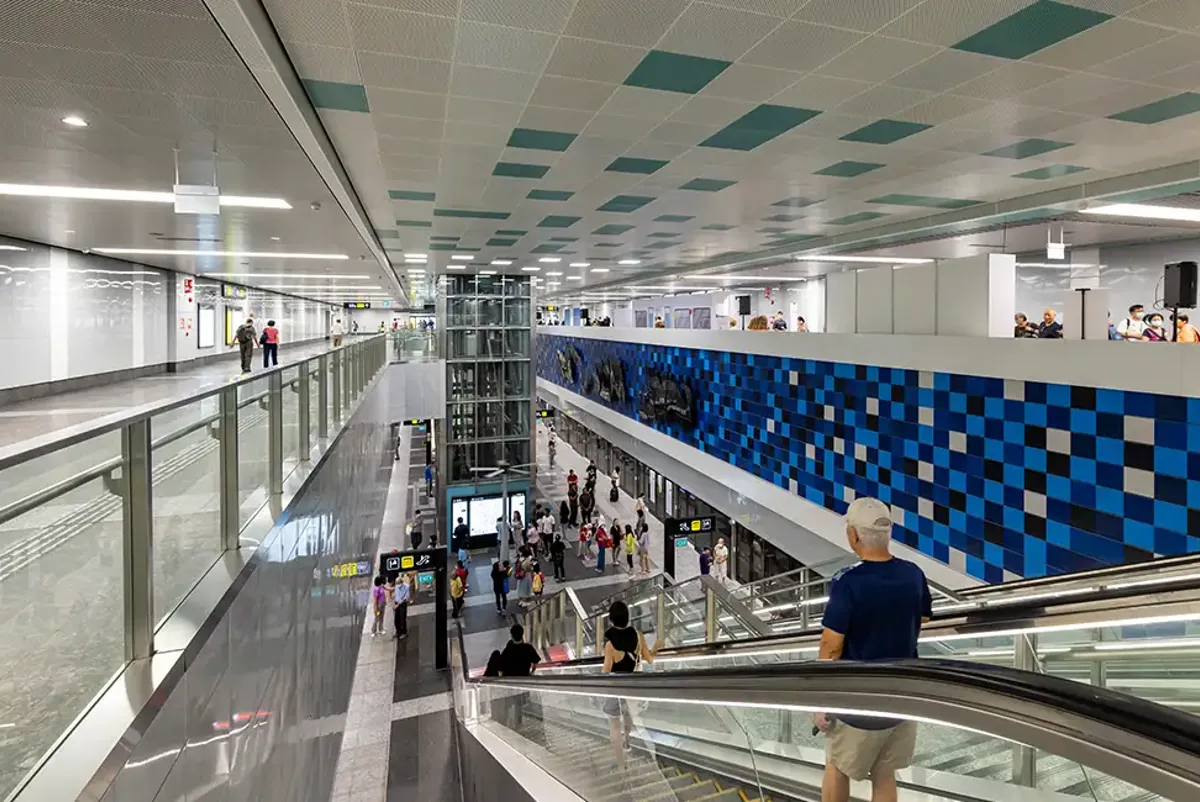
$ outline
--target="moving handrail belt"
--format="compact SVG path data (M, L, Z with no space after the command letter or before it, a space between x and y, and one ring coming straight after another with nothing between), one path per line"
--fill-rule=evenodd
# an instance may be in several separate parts
M1088 766L1101 767L1112 776L1176 802L1200 799L1200 718L1119 693L1035 673L953 661L911 660L862 663L839 661L746 668L726 668L642 674L631 677L539 675L529 679L472 679L471 684L504 686L542 693L605 696L718 706L752 706L803 711L852 710L936 722L974 730L1042 750Z

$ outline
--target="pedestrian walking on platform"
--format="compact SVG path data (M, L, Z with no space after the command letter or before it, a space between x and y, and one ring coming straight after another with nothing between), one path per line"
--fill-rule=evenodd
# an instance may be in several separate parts
M246 373L251 372L252 355L256 334L252 317L250 317L235 331L235 340L238 346L241 363L241 372Z
M280 339L280 332L276 325L276 320L269 320L261 335L260 340L263 351L263 367L267 368L278 365L278 355Z

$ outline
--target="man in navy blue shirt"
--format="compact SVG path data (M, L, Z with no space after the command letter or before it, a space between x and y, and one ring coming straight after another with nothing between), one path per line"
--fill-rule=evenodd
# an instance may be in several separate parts
M931 596L924 573L913 563L893 557L889 551L892 523L889 506L874 498L860 498L851 503L846 515L846 531L851 548L862 561L834 578L824 616L818 659L874 660L916 658L917 646L921 624L931 616ZM851 780L872 779L872 802L894 802L897 798L896 771L910 766L915 748L916 725L913 721L841 715L838 720L817 713L815 723L826 735L827 758L822 788L822 802L848 802Z

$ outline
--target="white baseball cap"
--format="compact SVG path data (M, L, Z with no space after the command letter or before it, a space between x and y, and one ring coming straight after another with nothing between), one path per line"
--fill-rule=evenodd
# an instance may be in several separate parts
M859 497L849 504L845 518L847 525L858 530L867 530L874 531L885 530L890 531L893 523L889 506L878 499L870 497Z

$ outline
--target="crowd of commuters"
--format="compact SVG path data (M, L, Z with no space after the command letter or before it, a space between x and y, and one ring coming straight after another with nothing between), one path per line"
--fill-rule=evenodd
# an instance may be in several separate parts
M1189 315L1181 313L1177 316L1165 317L1162 313L1154 311L1147 314L1142 304L1135 304L1128 308L1128 316L1115 323L1109 316L1108 325L1108 339L1120 341L1200 343L1200 333L1190 322ZM1023 313L1017 313L1014 317L1014 338L1063 339L1063 328L1053 307L1043 311L1042 322L1035 324ZM1174 332L1171 331L1170 318L1175 320Z

